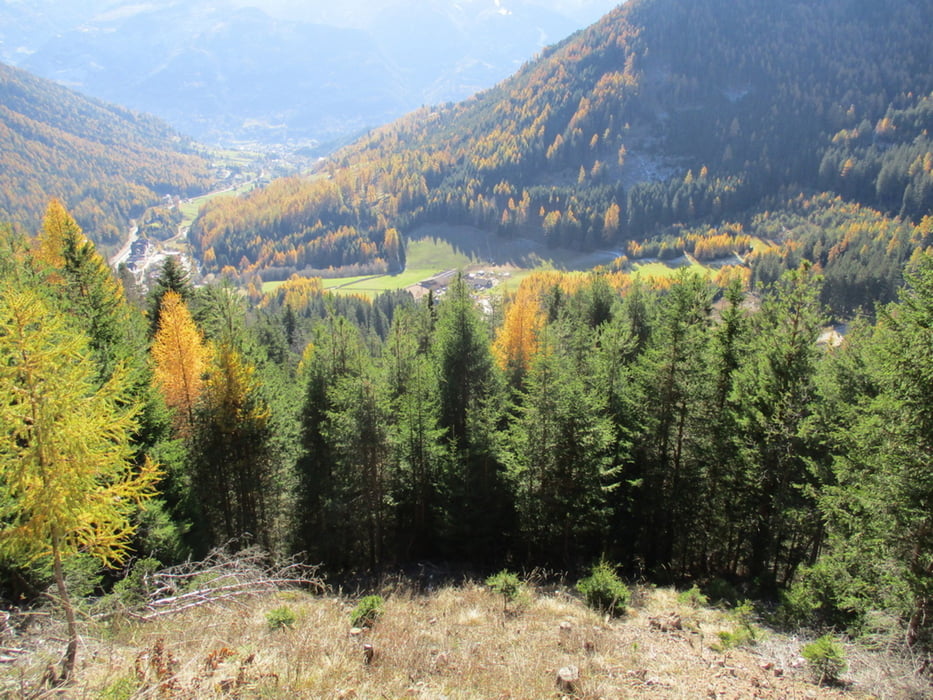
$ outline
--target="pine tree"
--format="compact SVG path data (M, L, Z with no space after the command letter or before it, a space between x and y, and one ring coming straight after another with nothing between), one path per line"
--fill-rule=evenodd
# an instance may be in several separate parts
M812 269L805 266L785 274L764 301L753 330L754 340L750 348L750 360L737 372L732 394L739 432L743 437L744 485L734 496L751 517L744 529L749 533L747 565L751 575L766 592L790 579L801 562L810 560L820 544L821 530L812 494L815 487L813 461L825 458L817 441L809 434L808 423L815 395L815 375L819 350L816 343L823 320L819 299L819 278Z
M686 273L680 275L661 302L655 332L645 352L640 356L636 372L642 387L645 408L639 458L643 493L637 504L643 515L639 519L644 530L643 544L645 560L649 567L678 565L683 570L687 565L692 539L696 534L695 514L704 488L698 446L705 426L700 422L699 409L708 380L704 359L709 337L710 290L707 282L697 275Z
M501 419L501 379L495 371L486 327L470 296L469 289L461 274L451 284L438 309L438 317L433 344L433 353L439 379L440 427L445 429L452 461L444 480L447 539L460 555L489 556L491 544L501 540L503 527L510 508L503 478L503 466L499 460L498 425Z
M274 503L277 489L270 449L271 431L269 409L261 394L255 368L246 362L238 350L230 342L222 342L216 351L206 379L198 409L191 444L192 475L201 510L206 521L200 524L207 530L210 543L216 545L249 536L269 550L273 549L270 501ZM165 319L170 312L167 305Z
M389 438L391 447L392 470L391 479L392 498L395 503L400 553L407 560L417 557L437 555L437 533L440 522L440 497L441 477L446 465L447 451L444 440L445 431L439 427L439 409L436 374L427 350L429 339L424 337L431 311L429 307L419 307L396 314L383 353L383 372L386 380L391 421Z

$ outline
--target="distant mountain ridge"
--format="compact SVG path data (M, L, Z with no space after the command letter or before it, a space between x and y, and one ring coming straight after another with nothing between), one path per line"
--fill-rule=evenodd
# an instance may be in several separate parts
M573 19L544 9L545 0L473 0L458 4L443 0L424 0L371 4L353 26L336 26L313 20L327 15L317 8L293 9L292 18L271 14L244 1L194 1L131 5L125 2L94 3L97 13L46 40L18 59L18 66L106 100L160 116L185 133L206 142L252 139L277 143L289 139L336 139L388 122L421 105L463 98L506 77L541 47L564 37L577 26ZM23 15L6 8L11 22L24 21ZM16 51L7 38L7 54ZM611 0L591 0L608 6Z
M933 4L920 0L893 0L883 6L861 0L806 3L793 0L630 0L591 27L568 38L498 86L460 104L426 108L374 132L335 155L325 167L329 180L279 182L250 198L212 203L194 227L194 242L210 267L239 269L245 275L274 268L276 276L307 268L387 262L386 231L394 227L405 233L430 222L467 224L502 234L541 237L551 244L580 248L616 246L680 226L732 217L788 190L851 188L859 201L917 219L933 205L933 179L923 155L930 152L927 96L933 89L932 47L922 31L904 31L909 27L933 26Z
M50 198L61 198L94 241L114 246L125 232L130 220L165 195L188 196L208 189L211 178L209 162L189 143L160 120L81 96L54 83L0 63L0 221L20 223L35 231Z

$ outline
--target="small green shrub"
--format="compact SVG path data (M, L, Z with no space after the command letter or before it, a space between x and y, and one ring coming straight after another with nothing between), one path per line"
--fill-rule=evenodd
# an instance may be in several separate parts
M152 586L151 577L163 566L159 560L150 557L138 560L134 563L124 578L114 584L112 591L114 601L124 606L132 608L143 604L148 601L150 590Z
M733 629L720 631L717 636L719 641L710 645L711 649L718 652L724 652L733 648L755 644L762 637L762 632L755 624L755 612L751 601L745 600L734 608L730 613L736 625Z
M291 628L297 620L296 615L287 604L266 612L266 619L269 629L273 631L285 628Z
M504 569L498 573L487 578L485 582L493 591L503 597L504 607L507 611L508 603L516 601L520 598L523 586L522 582L516 574Z
M124 676L115 680L103 690L100 696L100 700L129 700L137 690L137 682L132 676Z
M601 561L592 567L590 575L578 581L576 587L588 606L612 616L620 616L624 613L630 597L630 591L617 575L614 567L605 561Z
M864 623L867 613L865 601L865 590L875 590L868 582L855 580L846 569L830 559L821 560L816 565L801 568L794 582L783 594L776 618L777 623L789 629L804 627L846 629L855 634Z
M715 651L722 652L739 647L754 644L756 640L755 632L750 628L746 627L738 627L731 630L725 630L718 632L717 636L719 641L710 646Z
M694 586L689 589L678 594L678 601L680 604L695 608L699 608L708 604L708 599L695 584Z
M801 648L801 654L807 663L808 667L821 684L825 682L836 683L847 668L844 647L831 635L827 634Z
M709 599L717 603L725 603L731 605L739 600L739 593L735 586L724 579L720 578L713 578L705 587L705 593Z
M382 597L378 595L369 595L361 599L355 608L351 613L351 625L354 627L372 627L379 618L384 613L384 601Z

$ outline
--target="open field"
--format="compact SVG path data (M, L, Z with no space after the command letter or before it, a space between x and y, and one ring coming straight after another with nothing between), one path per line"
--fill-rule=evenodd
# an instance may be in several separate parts
M228 196L234 196L248 191L253 188L253 183L248 183L236 188L222 190L213 192L194 198L185 201L179 207L183 217L182 226L190 225L197 216L201 206L205 203L217 197Z
M500 275L502 286L514 290L526 276L540 270L584 271L610 263L623 253L617 250L585 252L552 248L532 239L504 239L471 227L436 225L421 227L408 237L406 248L407 263L404 272L393 275L371 275L323 279L323 288L336 292L375 296L382 292L408 288L445 271L459 269L467 271L485 268L509 273L507 277ZM682 267L688 266L711 277L715 274L716 263L704 265L691 258L681 257L668 262L650 260L633 262L631 272L638 277L672 277ZM263 285L264 292L273 290L282 282L268 282Z

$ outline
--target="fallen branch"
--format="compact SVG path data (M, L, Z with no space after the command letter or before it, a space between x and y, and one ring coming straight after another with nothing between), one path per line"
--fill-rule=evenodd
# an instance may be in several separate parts
M221 550L214 550L203 562L188 562L164 570L146 574L142 582L143 601L129 609L125 608L121 611L131 618L146 621L178 613L206 605L220 605L237 602L244 597L272 593L291 588L322 591L324 586L316 568L293 560L281 565L269 564L264 553L255 548L234 554Z

